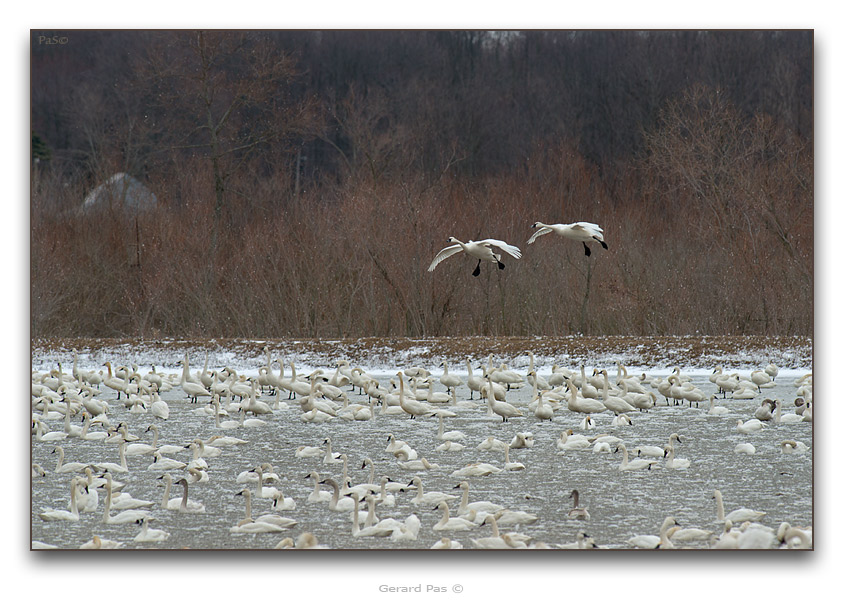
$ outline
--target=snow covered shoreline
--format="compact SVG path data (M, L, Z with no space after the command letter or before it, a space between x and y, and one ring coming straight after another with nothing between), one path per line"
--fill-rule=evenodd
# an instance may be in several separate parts
M226 364L248 374L267 364L265 348L269 348L273 359L282 358L288 366L292 359L300 370L334 367L337 360L344 358L374 374L389 373L411 366L422 366L435 372L446 359L452 372L466 373L465 359L473 360L473 367L491 355L496 362L504 362L514 369L526 370L530 359L528 353L532 351L538 373L550 372L553 364L571 368L581 365L613 368L618 361L632 371L658 374L669 372L676 365L689 372L710 372L719 365L728 370L748 373L772 362L784 373L800 374L813 370L813 342L809 337L722 336L600 337L568 336L553 338L491 338L477 337L413 339L407 338L366 338L335 340L194 339L190 340L66 339L31 340L31 369L37 371L49 371L61 363L63 370L70 372L75 349L79 367L86 369L100 369L106 360L116 364L137 364L141 370L155 367L162 372L178 371L178 363L188 351L192 370L201 369L207 352L211 369Z

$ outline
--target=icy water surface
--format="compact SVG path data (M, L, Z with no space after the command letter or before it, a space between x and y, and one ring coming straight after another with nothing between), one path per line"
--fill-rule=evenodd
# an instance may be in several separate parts
M802 526L812 525L813 501L812 454L782 454L779 443L789 438L813 446L811 423L769 424L760 433L742 434L736 430L737 419L751 419L762 398L783 399L784 412L794 412L796 371L777 377L775 386L754 400L717 400L731 412L724 416L708 416L708 403L698 408L667 406L664 400L647 413L632 413L632 426L611 426L612 415L607 412L594 416L595 430L581 430L582 416L560 406L552 422L539 422L527 407L533 393L528 386L509 392L506 399L526 415L503 424L500 417L488 416L486 405L447 407L458 414L445 420L445 429L464 432L464 451L438 453L437 418L377 415L370 421L347 421L339 418L320 424L302 422L298 402L281 399L289 408L262 417L268 426L218 431L213 416L198 416L180 387L161 395L171 408L169 420L129 412L113 391L103 386L101 398L109 399L111 424L122 422L144 442L151 443L150 423L158 424L161 444L188 444L191 440L223 433L246 440L248 444L224 449L219 457L207 458L209 482L190 485L189 497L206 505L205 514L184 514L159 508L164 489L158 471L150 471L151 456L127 456L129 472L114 475L134 497L154 501L152 527L169 531L169 539L160 543L134 543L138 525L103 525L104 491L96 513L82 513L79 522L44 522L38 515L46 509L67 509L71 474L55 474L56 442L32 442L32 461L48 470L46 476L32 479L32 539L65 548L77 548L95 534L133 548L272 549L282 538L309 531L329 548L428 549L444 535L472 549L472 539L492 535L489 525L466 531L440 533L432 529L442 514L431 506L417 507L409 502L416 491L394 492L395 504L376 508L377 517L403 520L414 512L422 522L416 541L353 537L350 513L329 511L327 503L308 503L313 481L304 477L311 471L341 481L343 464L324 464L320 458L295 458L297 446L320 446L330 436L333 450L348 455L348 473L354 485L368 481L370 468L362 468L365 457L374 460L376 483L382 475L407 484L415 474L421 476L425 491L442 491L459 495L460 478L449 475L454 470L477 461L503 467L504 454L475 448L490 435L509 443L516 433L532 433L534 446L510 450L510 461L523 463L526 469L464 479L470 482L469 501L487 500L538 516L535 523L501 527L501 533L517 531L549 545L573 542L579 529L585 531L603 548L629 548L628 539L637 534L657 534L665 516L674 516L679 524L721 532L723 524L716 522L715 488L722 491L726 512L742 506L767 512L762 522L775 528L783 521ZM246 486L236 483L237 474L269 461L282 480L274 485L296 501L296 510L275 513L298 521L287 533L235 534L228 530L245 516L245 499L237 494ZM561 432L568 429L584 434L613 433L631 450L642 444L664 446L672 432L681 435L676 456L692 461L688 470L669 470L662 459L650 471L620 472L621 453L597 454L587 450L559 451L555 443ZM68 462L119 462L117 445L71 438L61 442ZM427 472L406 472L386 449L389 433L411 445L423 457L440 466ZM592 518L585 522L567 518L572 489L580 490L580 504L588 509ZM253 498L253 517L272 511L271 500ZM702 371L695 372L693 382L709 394L716 390ZM733 450L739 442L751 442L757 449L755 455L736 455ZM458 388L458 401L470 399L466 383ZM52 431L62 431L63 421L50 421ZM189 450L175 456L186 463L191 457ZM265 394L261 399L273 405L277 398ZM385 382L395 373L379 373L379 379ZM454 517L459 500L448 503ZM182 488L174 486L170 498L179 496ZM360 397L347 388L352 403ZM174 470L171 475L177 480L184 471Z

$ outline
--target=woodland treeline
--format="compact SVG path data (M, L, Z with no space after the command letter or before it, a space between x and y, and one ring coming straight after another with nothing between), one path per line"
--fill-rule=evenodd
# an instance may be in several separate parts
M811 335L813 324L813 39L811 31L230 31L32 31L31 65L32 192L31 197L31 332L33 336L316 337L484 335L604 335L725 334ZM521 247L524 256L471 277L475 262L459 254L427 273L427 266L449 236L466 239L497 238ZM83 212L82 201L93 188L120 171L148 185L159 201L151 210L127 210L117 201ZM584 220L602 225L609 249L594 244L589 258L578 243L548 235L527 246L532 222L563 223Z

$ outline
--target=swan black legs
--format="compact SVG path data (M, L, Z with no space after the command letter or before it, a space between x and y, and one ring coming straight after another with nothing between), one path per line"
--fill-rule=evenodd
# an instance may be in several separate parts
M481 260L479 259L476 267L472 274L472 275L476 277L479 276L480 272L480 270Z
M591 255L591 251L586 242L582 242L585 250L585 254L587 257Z

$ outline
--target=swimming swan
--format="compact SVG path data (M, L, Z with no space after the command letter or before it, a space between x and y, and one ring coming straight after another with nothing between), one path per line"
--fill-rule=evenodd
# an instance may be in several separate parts
M493 252L492 248L497 248L504 251L517 259L521 259L521 252L519 248L502 241L493 239L487 239L476 241L470 240L464 243L453 237L449 237L446 243L451 244L440 251L434 258L428 269L429 272L433 271L439 263L449 257L462 251L474 258L478 258L478 263L472 274L477 277L480 273L480 265L483 260L496 263L499 269L504 269L504 264L500 262L501 255Z
M79 514L77 505L76 492L77 487L79 484L77 479L73 478L70 485L71 497L71 507L70 511L64 510L48 510L39 514L40 518L45 521L79 521Z
M717 522L730 521L734 523L748 521L757 521L762 519L766 514L765 512L748 509L743 507L732 511L725 516L722 495L720 491L716 489L713 497L716 501L717 513Z
M615 452L623 451L623 460L618 469L624 471L645 470L650 470L656 461L638 458L637 458L629 462L627 447L623 444L619 444L616 449Z
M141 531L135 536L134 541L141 543L154 543L164 541L170 537L170 533L160 529L149 529L149 518L143 518L135 521L142 526Z
M568 518L585 520L589 520L591 518L588 510L584 507L578 507L579 495L578 490L573 490L570 495L573 500L573 507L567 514Z
M477 527L477 524L464 518L458 516L453 518L449 516L449 509L446 502L440 502L434 510L442 510L443 514L439 522L436 523L433 527L433 531L465 531Z

